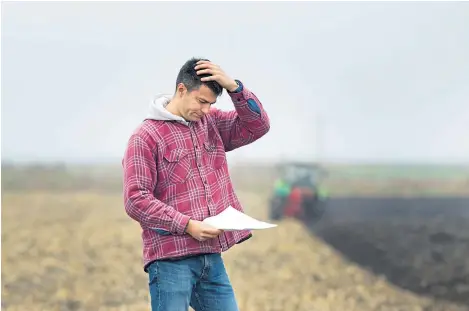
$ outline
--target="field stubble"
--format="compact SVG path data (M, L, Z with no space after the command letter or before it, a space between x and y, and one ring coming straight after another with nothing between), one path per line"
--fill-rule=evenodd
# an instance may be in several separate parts
M24 194L2 193L2 310L50 311L82 310L99 311L149 310L146 274L142 271L140 229L124 212L120 195L100 195L88 193L51 194L46 192ZM401 310L468 310L463 307L447 302L435 302L429 298L421 297L392 285L385 280L348 261L331 247L313 236L300 223L286 219L277 228L254 233L254 239L235 247L223 255L242 311L282 310L286 311ZM239 196L251 215L265 219L267 214L264 197L244 192Z

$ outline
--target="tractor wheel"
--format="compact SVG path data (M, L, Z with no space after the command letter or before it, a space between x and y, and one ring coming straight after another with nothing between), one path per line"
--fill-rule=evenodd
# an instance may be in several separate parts
M317 222L321 219L325 212L325 210L327 206L327 202L321 200L316 197L312 199L304 202L304 209L305 221L306 221L310 224L316 223Z
M281 199L279 198L275 198L270 201L269 214L269 218L273 220L280 220L283 216L283 203Z

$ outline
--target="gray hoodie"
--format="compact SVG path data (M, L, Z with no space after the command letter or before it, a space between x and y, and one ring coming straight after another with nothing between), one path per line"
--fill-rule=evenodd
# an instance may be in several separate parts
M172 120L177 121L185 125L190 124L183 118L175 115L166 110L166 107L170 100L171 100L172 96L167 94L161 94L156 96L154 100L150 103L149 107L149 111L145 119L160 120Z

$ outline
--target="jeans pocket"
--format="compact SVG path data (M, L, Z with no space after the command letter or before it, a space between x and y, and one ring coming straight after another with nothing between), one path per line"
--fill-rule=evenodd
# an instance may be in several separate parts
M149 280L148 281L150 286L156 283L156 282L158 278L158 262L156 261L152 263L151 263L148 268L148 276Z

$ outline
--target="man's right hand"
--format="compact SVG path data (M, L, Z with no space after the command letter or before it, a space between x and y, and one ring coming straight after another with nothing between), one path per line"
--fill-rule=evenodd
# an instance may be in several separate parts
M190 219L188 225L186 229L186 232L192 236L194 238L199 241L205 241L205 240L217 237L218 235L222 233L222 230L217 229L202 222L196 220Z

